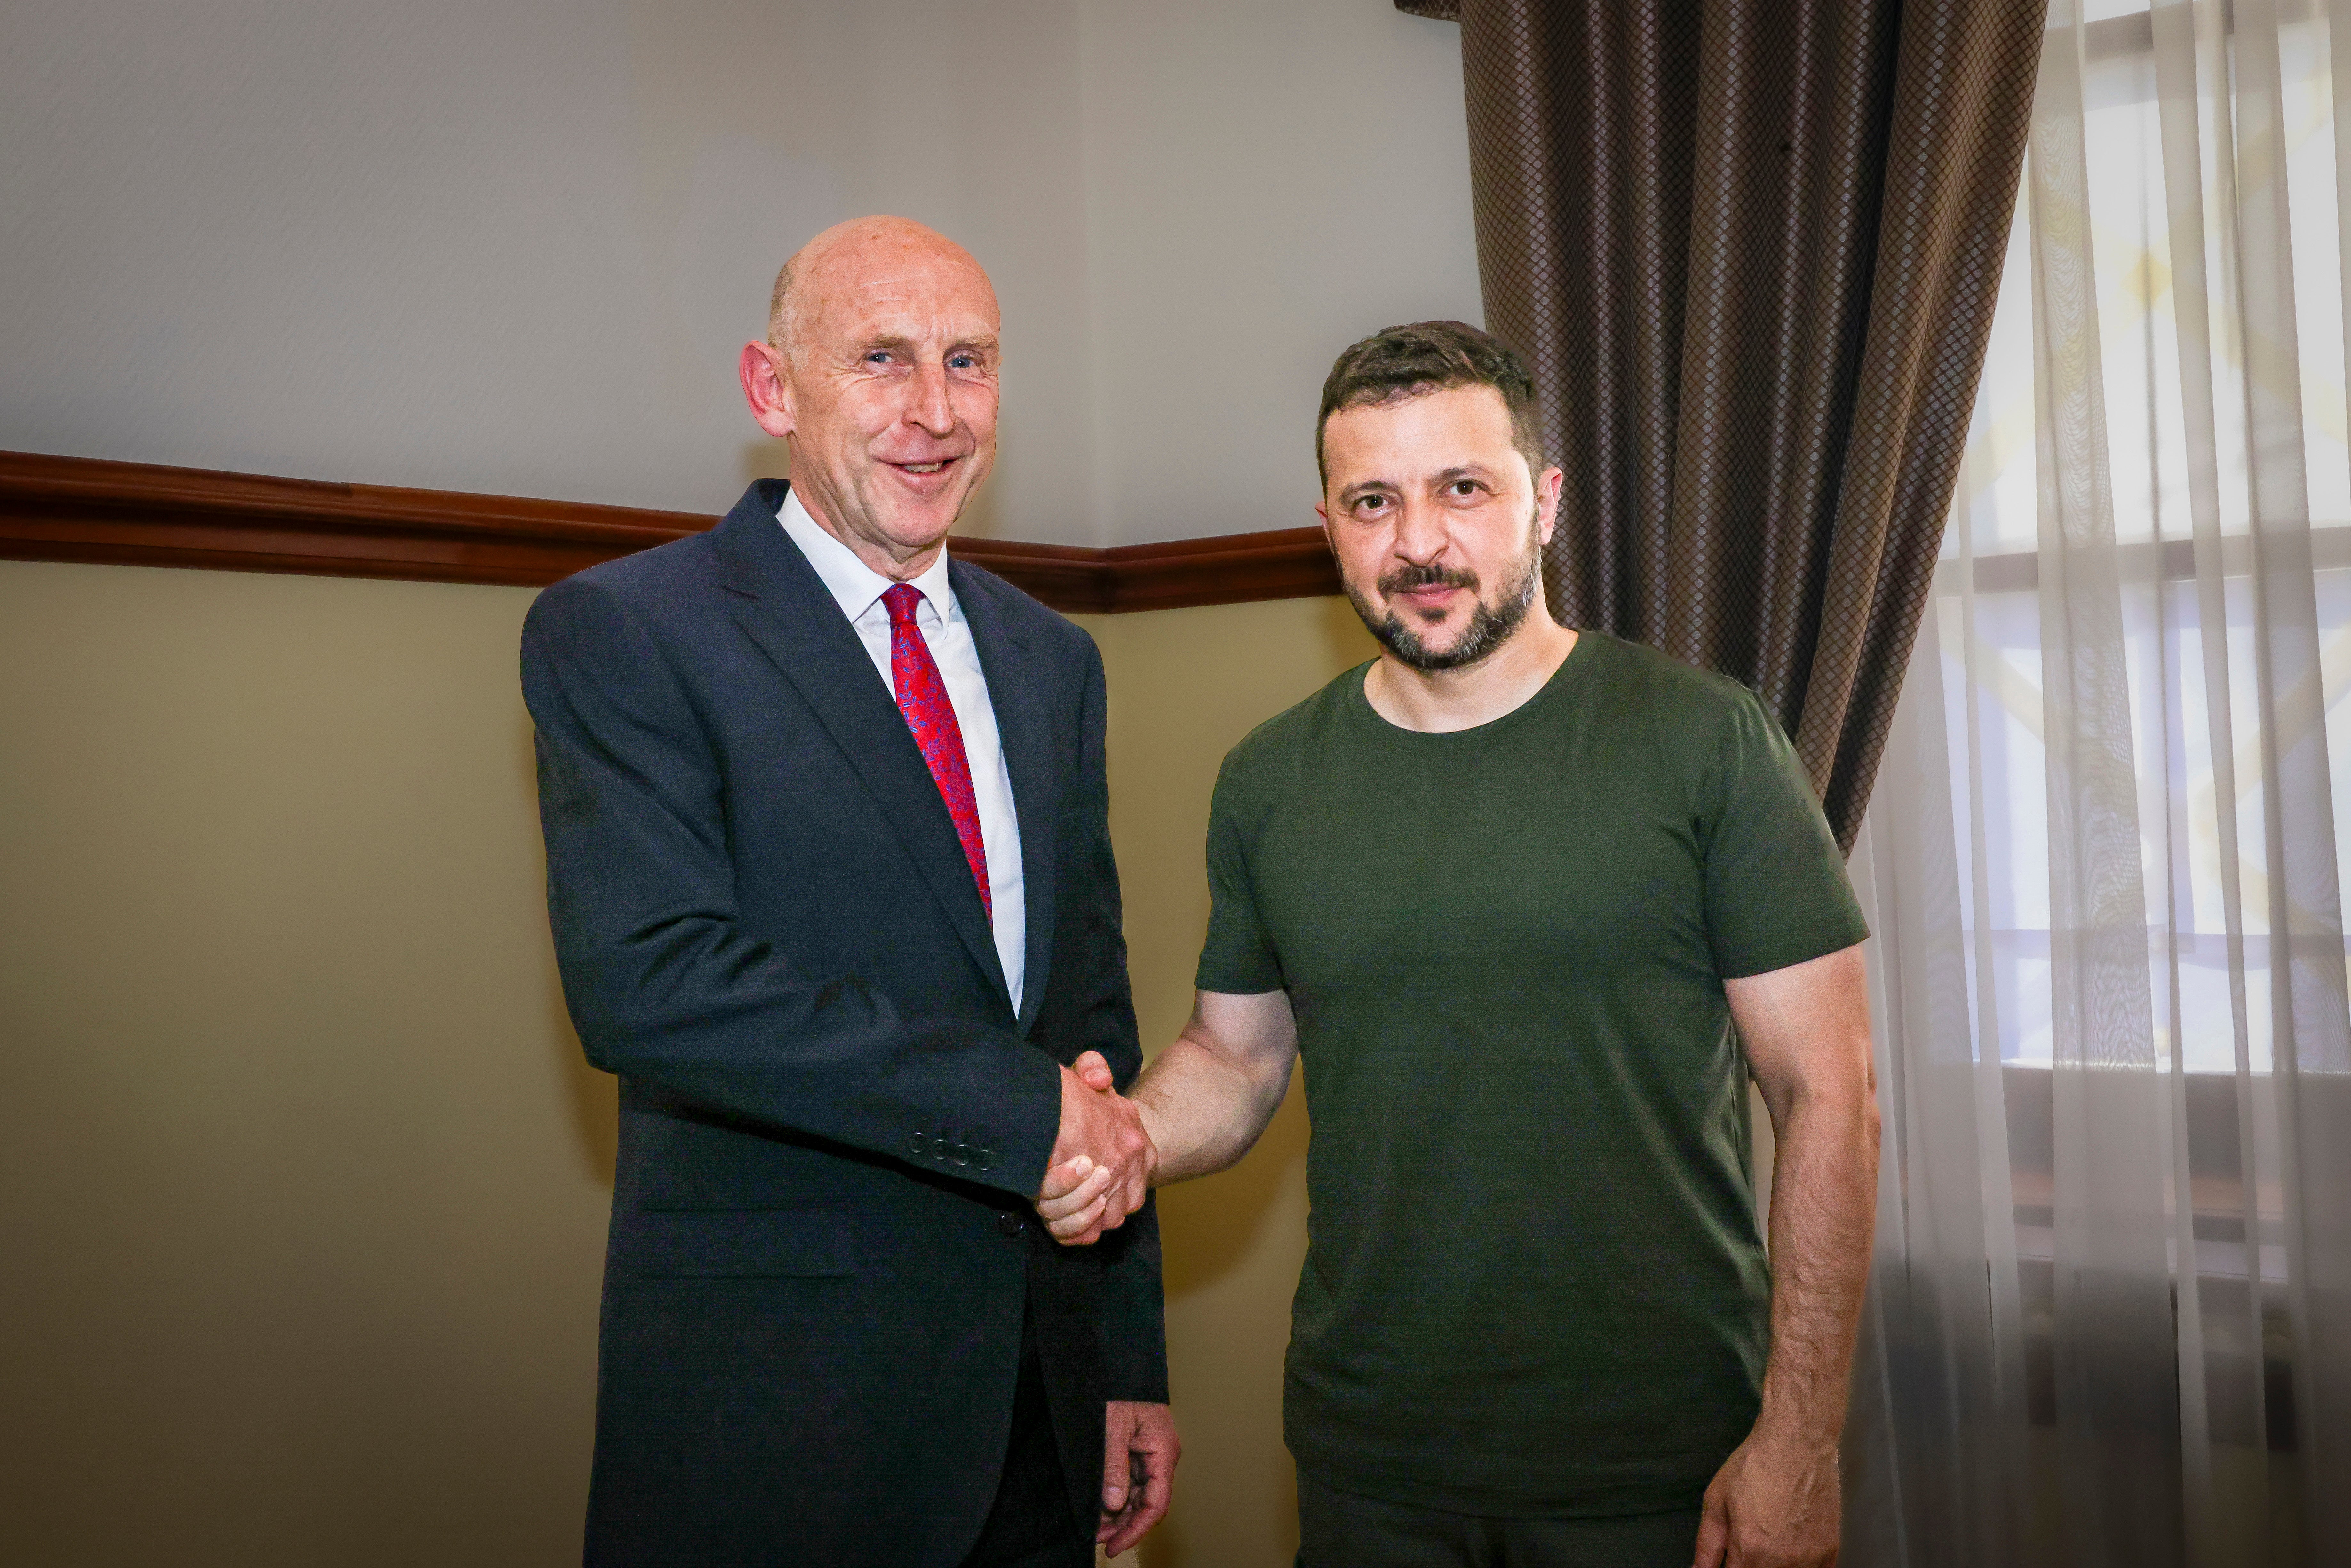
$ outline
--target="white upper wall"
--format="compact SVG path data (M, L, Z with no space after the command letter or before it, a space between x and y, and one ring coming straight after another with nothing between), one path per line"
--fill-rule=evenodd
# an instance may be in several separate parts
M0 34L0 447L338 479L716 511L781 457L747 421L734 383L734 350L762 331L768 287L781 258L820 227L863 211L904 212L963 240L989 268L1005 308L1008 348L1002 455L968 531L1058 542L1113 544L1311 521L1313 392L1338 347L1392 319L1477 311L1458 48L1452 29L1363 0L14 0Z
M1388 0L1102 0L1086 5L1085 136L1101 507L1106 542L1138 542L1312 525L1318 497L1312 430L1322 385L1341 349L1390 323L1449 317L1481 324L1458 26L1397 13Z

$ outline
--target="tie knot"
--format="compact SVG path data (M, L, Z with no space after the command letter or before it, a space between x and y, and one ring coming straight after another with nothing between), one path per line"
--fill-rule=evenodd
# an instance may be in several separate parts
M885 591L882 597L893 626L914 625L916 609L925 597L921 591L909 583L900 582L893 585Z

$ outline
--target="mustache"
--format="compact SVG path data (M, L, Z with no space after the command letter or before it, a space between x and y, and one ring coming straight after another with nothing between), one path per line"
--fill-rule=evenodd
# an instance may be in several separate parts
M1477 574L1467 570L1433 563L1424 566L1405 566L1381 576L1375 586L1384 595L1432 587L1457 588L1476 591L1480 583Z

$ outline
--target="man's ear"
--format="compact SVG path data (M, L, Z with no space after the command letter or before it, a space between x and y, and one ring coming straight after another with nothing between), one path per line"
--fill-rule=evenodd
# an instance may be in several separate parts
M784 376L783 352L761 341L746 342L739 357L738 371L742 389L755 422L769 435L780 438L790 434L797 425L789 387Z
M1536 481L1537 517L1541 543L1546 545L1551 541L1555 527L1558 503L1563 487L1563 472L1556 465L1545 469Z

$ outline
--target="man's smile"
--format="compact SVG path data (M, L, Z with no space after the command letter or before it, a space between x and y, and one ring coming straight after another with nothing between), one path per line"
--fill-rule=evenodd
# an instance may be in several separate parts
M945 489L956 476L955 470L968 455L952 455L916 461L877 459L877 465L894 473L904 486L920 494L935 494Z

